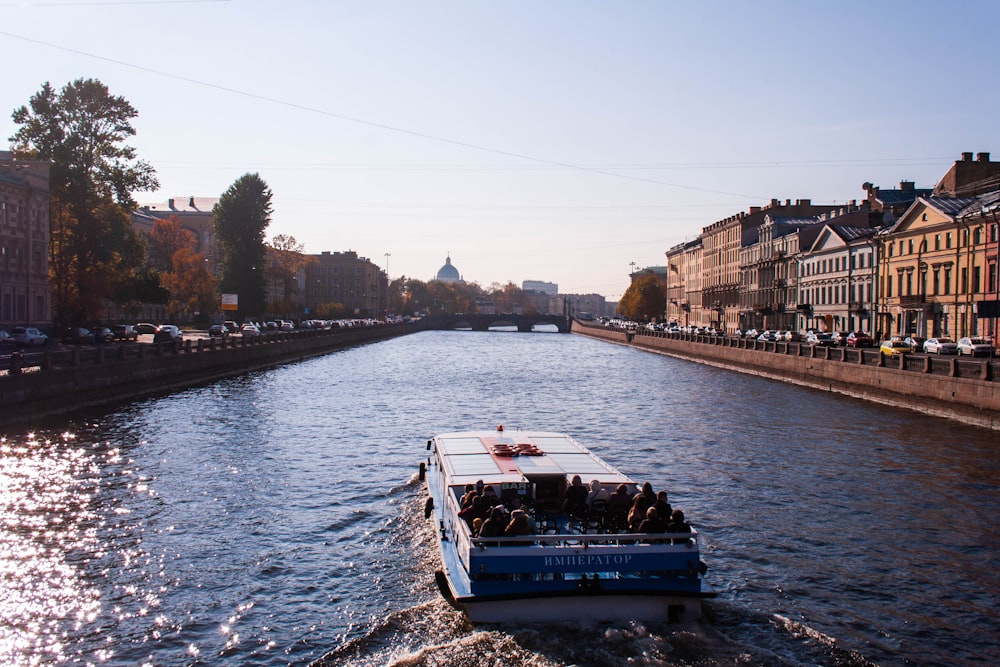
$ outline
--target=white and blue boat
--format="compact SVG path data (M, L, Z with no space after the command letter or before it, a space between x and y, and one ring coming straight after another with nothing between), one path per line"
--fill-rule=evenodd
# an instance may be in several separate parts
M633 533L602 511L606 506L596 502L592 511L568 511L564 506L566 491L575 475L587 483L596 480L609 494L625 484L631 495L640 491L635 482L597 457L570 436L557 432L505 431L501 425L497 430L442 433L427 442L428 458L420 467L430 492L425 509L439 539L442 569L435 574L443 595L474 622L577 621L614 621L618 620L665 621L691 620L700 618L702 599L716 595L702 577L706 569L700 558L699 535L694 529L689 533ZM459 515L469 484L492 489L501 505L519 508L530 515L533 532L512 537L474 537L471 523Z

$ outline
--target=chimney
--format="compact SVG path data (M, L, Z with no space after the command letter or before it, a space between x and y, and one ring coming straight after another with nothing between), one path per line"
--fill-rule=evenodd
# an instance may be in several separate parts
M174 209L174 200L175 199L172 198L168 199L168 209Z
M971 152L963 152L962 155L962 161L965 162L971 162L973 158L973 153Z
M988 163L990 160L990 152L979 152L977 155L977 160L982 163Z
M193 196L190 196L188 205L191 209L195 208L195 201Z
M903 192L914 192L915 186L915 182L912 182L904 180L900 182L900 190Z

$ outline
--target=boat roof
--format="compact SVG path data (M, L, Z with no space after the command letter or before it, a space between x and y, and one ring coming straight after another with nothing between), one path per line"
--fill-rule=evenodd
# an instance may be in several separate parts
M569 479L578 474L585 484L595 479L604 484L635 484L632 480L599 458L568 435L556 432L534 431L468 431L439 434L435 438L438 457L447 475L449 485L472 484L481 479L486 483L509 483L524 482L531 478L564 476Z

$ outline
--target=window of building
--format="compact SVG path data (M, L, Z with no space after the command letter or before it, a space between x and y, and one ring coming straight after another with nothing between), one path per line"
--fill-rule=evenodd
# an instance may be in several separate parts
M962 246L968 247L969 243L969 229L967 228L962 230Z
M980 292L981 276L981 266L974 266L973 269L972 287L972 291L975 295Z
M908 242L908 254L913 254L914 250L913 239L909 239Z
M940 271L937 267L933 270L932 281L933 295L938 295L940 291Z
M893 296L892 292L892 288L893 284L890 277L889 279L887 276L886 285L886 295L889 299Z
M967 267L963 267L961 270L961 284L960 294L968 294L969 282L969 273Z
M911 297L912 293L912 272L908 271L906 273L906 295ZM901 293L902 295L902 290Z
M978 226L973 230L973 244L978 245L982 243L982 228Z
M943 293L946 295L950 294L951 276L951 267L945 267L944 272Z
M903 272L899 271L897 274L897 290L899 295L902 296L903 294Z
M941 237L940 234L936 234L935 237L935 250L940 250L941 241Z
M952 246L952 232L947 232L946 235L946 249L950 249Z

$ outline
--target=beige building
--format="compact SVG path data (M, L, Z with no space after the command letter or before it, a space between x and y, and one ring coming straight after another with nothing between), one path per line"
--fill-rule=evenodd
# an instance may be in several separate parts
M46 326L51 322L51 291L48 272L49 227L50 223L49 161L15 160L10 152L0 151L0 326L7 328L18 325Z
M954 338L984 333L988 330L977 316L976 307L989 294L987 257L989 221L978 214L987 205L996 203L1000 193L995 192L973 197L921 197L895 224L879 237L880 252L878 314L879 330L886 335L949 336Z
M734 333L741 324L741 313L745 314L740 297L743 286L741 265L744 259L742 252L743 245L750 245L759 234L755 231L764 223L766 218L799 218L817 216L834 207L823 205L813 205L809 199L787 200L783 203L773 198L768 206L751 208L749 212L742 212L704 228L702 234L703 251L702 264L703 281L702 290L702 305L710 314L711 319L710 326L723 329L727 333Z

